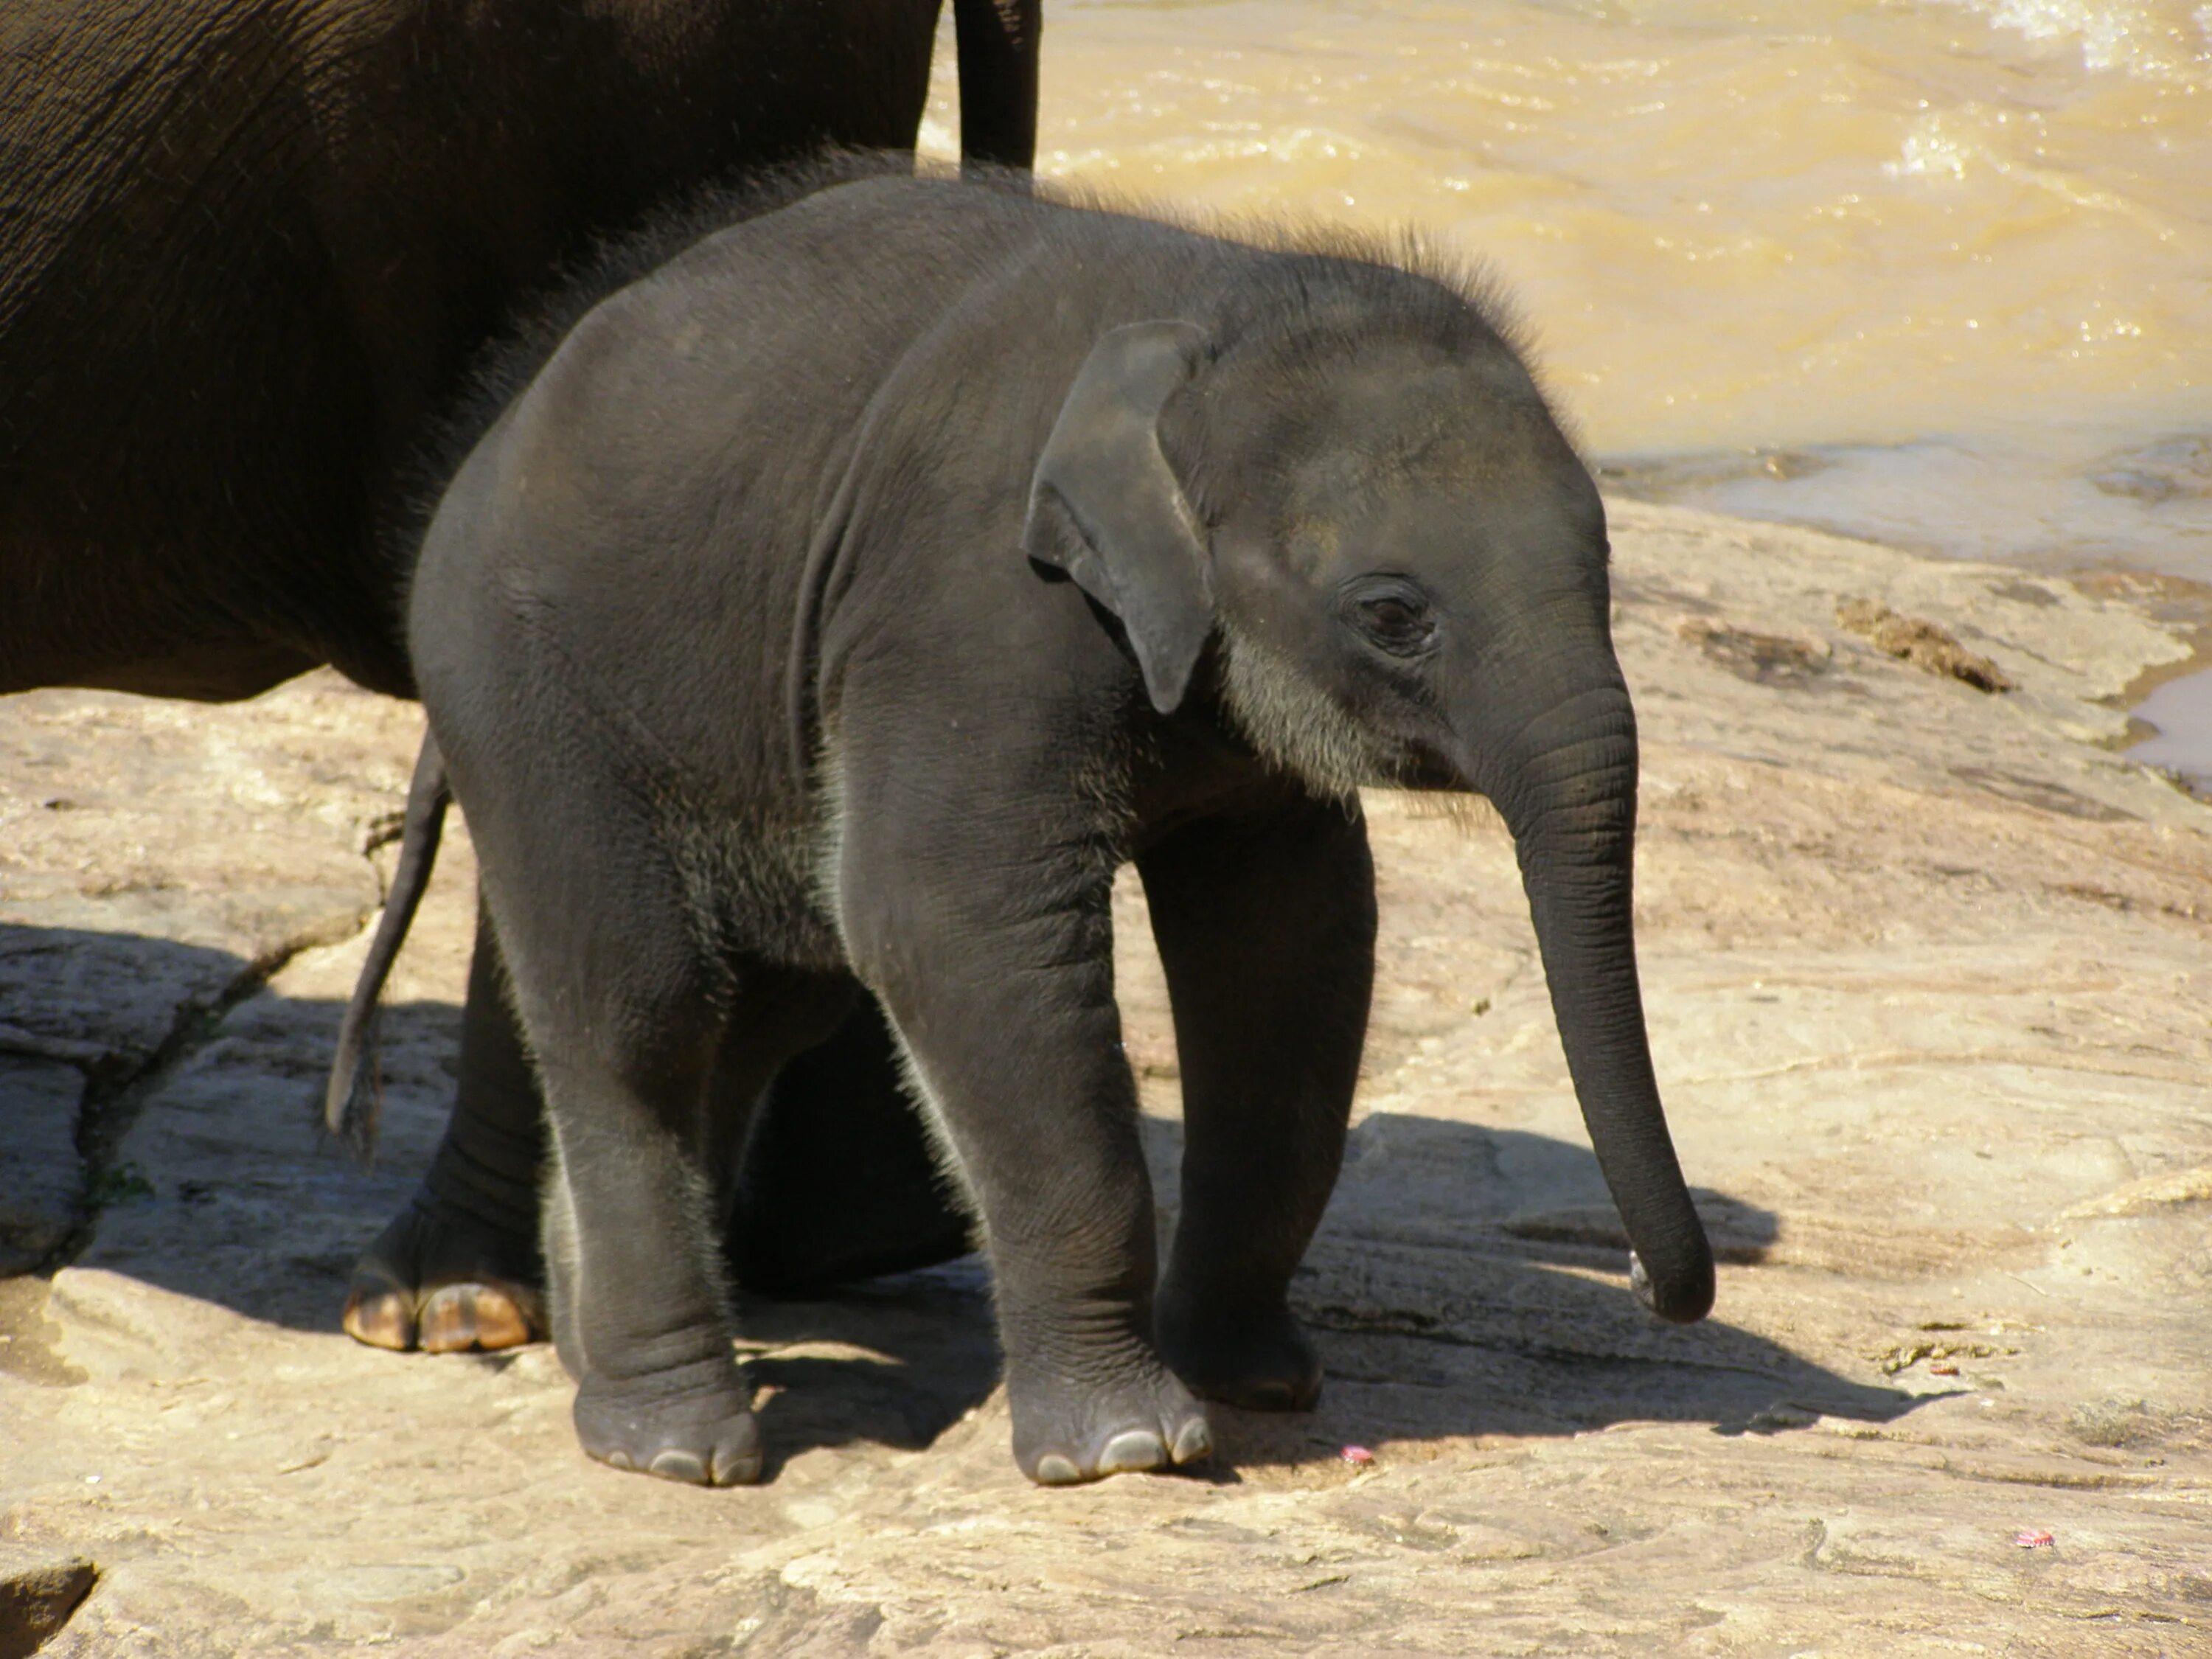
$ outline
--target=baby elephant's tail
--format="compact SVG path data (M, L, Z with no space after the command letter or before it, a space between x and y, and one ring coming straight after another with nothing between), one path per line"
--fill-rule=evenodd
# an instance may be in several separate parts
M342 1139L355 1157L365 1162L374 1154L381 1102L375 1045L380 997L393 963L404 942L432 871L450 798L442 757L434 738L426 732L409 792L399 852L386 903L340 1030L325 1097L325 1126Z

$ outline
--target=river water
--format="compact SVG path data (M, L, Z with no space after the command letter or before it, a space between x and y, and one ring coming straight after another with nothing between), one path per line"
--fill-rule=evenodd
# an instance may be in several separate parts
M1542 371L1617 489L2057 572L2107 564L2212 580L2212 5L2196 0L1048 0L1039 169L1139 197L1419 228L1492 264L1534 322ZM2170 741L2158 758L2212 775L2212 675L2161 692ZM949 153L957 122L944 77L925 144Z

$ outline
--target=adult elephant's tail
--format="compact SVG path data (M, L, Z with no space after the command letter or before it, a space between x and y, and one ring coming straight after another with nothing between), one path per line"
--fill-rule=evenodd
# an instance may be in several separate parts
M356 1158L366 1162L374 1155L381 1103L375 1044L380 998L392 964L404 940L433 869L450 796L442 757L433 737L426 731L410 788L398 860L386 903L340 1030L325 1097L325 1117L327 1130L341 1138Z

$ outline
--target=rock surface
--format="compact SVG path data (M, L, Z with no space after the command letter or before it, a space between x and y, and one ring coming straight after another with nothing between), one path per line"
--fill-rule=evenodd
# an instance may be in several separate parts
M2171 586L2069 583L1661 507L1615 507L1619 637L1646 736L1638 915L1652 1038L1677 1139L1724 1261L1715 1320L1685 1330L1648 1321L1626 1292L1621 1239L1577 1121L1505 836L1486 813L1388 795L1370 801L1383 897L1382 975L1351 1159L1297 1294L1329 1368L1322 1407L1304 1418L1215 1413L1224 1457L1212 1474L1039 1491L1012 1468L982 1272L973 1261L883 1282L836 1302L744 1310L773 1478L761 1489L706 1492L605 1470L578 1453L552 1353L431 1358L365 1350L337 1333L345 1270L428 1158L449 1090L472 889L465 837L455 833L389 998L384 1154L365 1174L320 1140L313 1103L379 889L374 849L402 799L419 717L320 675L230 709L51 691L0 702L0 1239L17 1278L0 1279L0 1653L92 1655L2170 1655L2212 1651L2211 1119L2203 1087L2212 1036L2212 811L2112 752L2127 688L2188 658L2204 608ZM1134 890L1121 898L1125 1012L1163 1180L1178 1148L1174 1048ZM1853 600L1936 626L2013 684L1995 695L1887 654L1837 621Z

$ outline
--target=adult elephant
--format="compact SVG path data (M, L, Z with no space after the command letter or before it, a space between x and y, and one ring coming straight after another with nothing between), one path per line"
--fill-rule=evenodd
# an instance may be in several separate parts
M325 662L376 691L415 695L400 624L400 542L413 467L459 404L479 349L517 325L559 270L723 174L834 144L910 149L924 108L939 0L11 0L0 12L0 692L67 684L212 701L244 698ZM458 1347L520 1340L532 1325L538 1126L533 1084L499 994L495 944L481 930L464 1036L459 1111L423 1189L365 1260L347 1321L359 1336L392 1345ZM956 0L965 156L1027 167L1034 148L1038 0ZM878 1243L822 1238L761 1273L795 1279L887 1260ZM899 1174L893 1185L921 1206L890 1255L943 1253L957 1229L927 1188ZM843 1141L829 1125L787 1156L835 1158ZM860 1015L851 1065L873 1062L876 1043ZM822 1167L773 1188L805 1195Z

